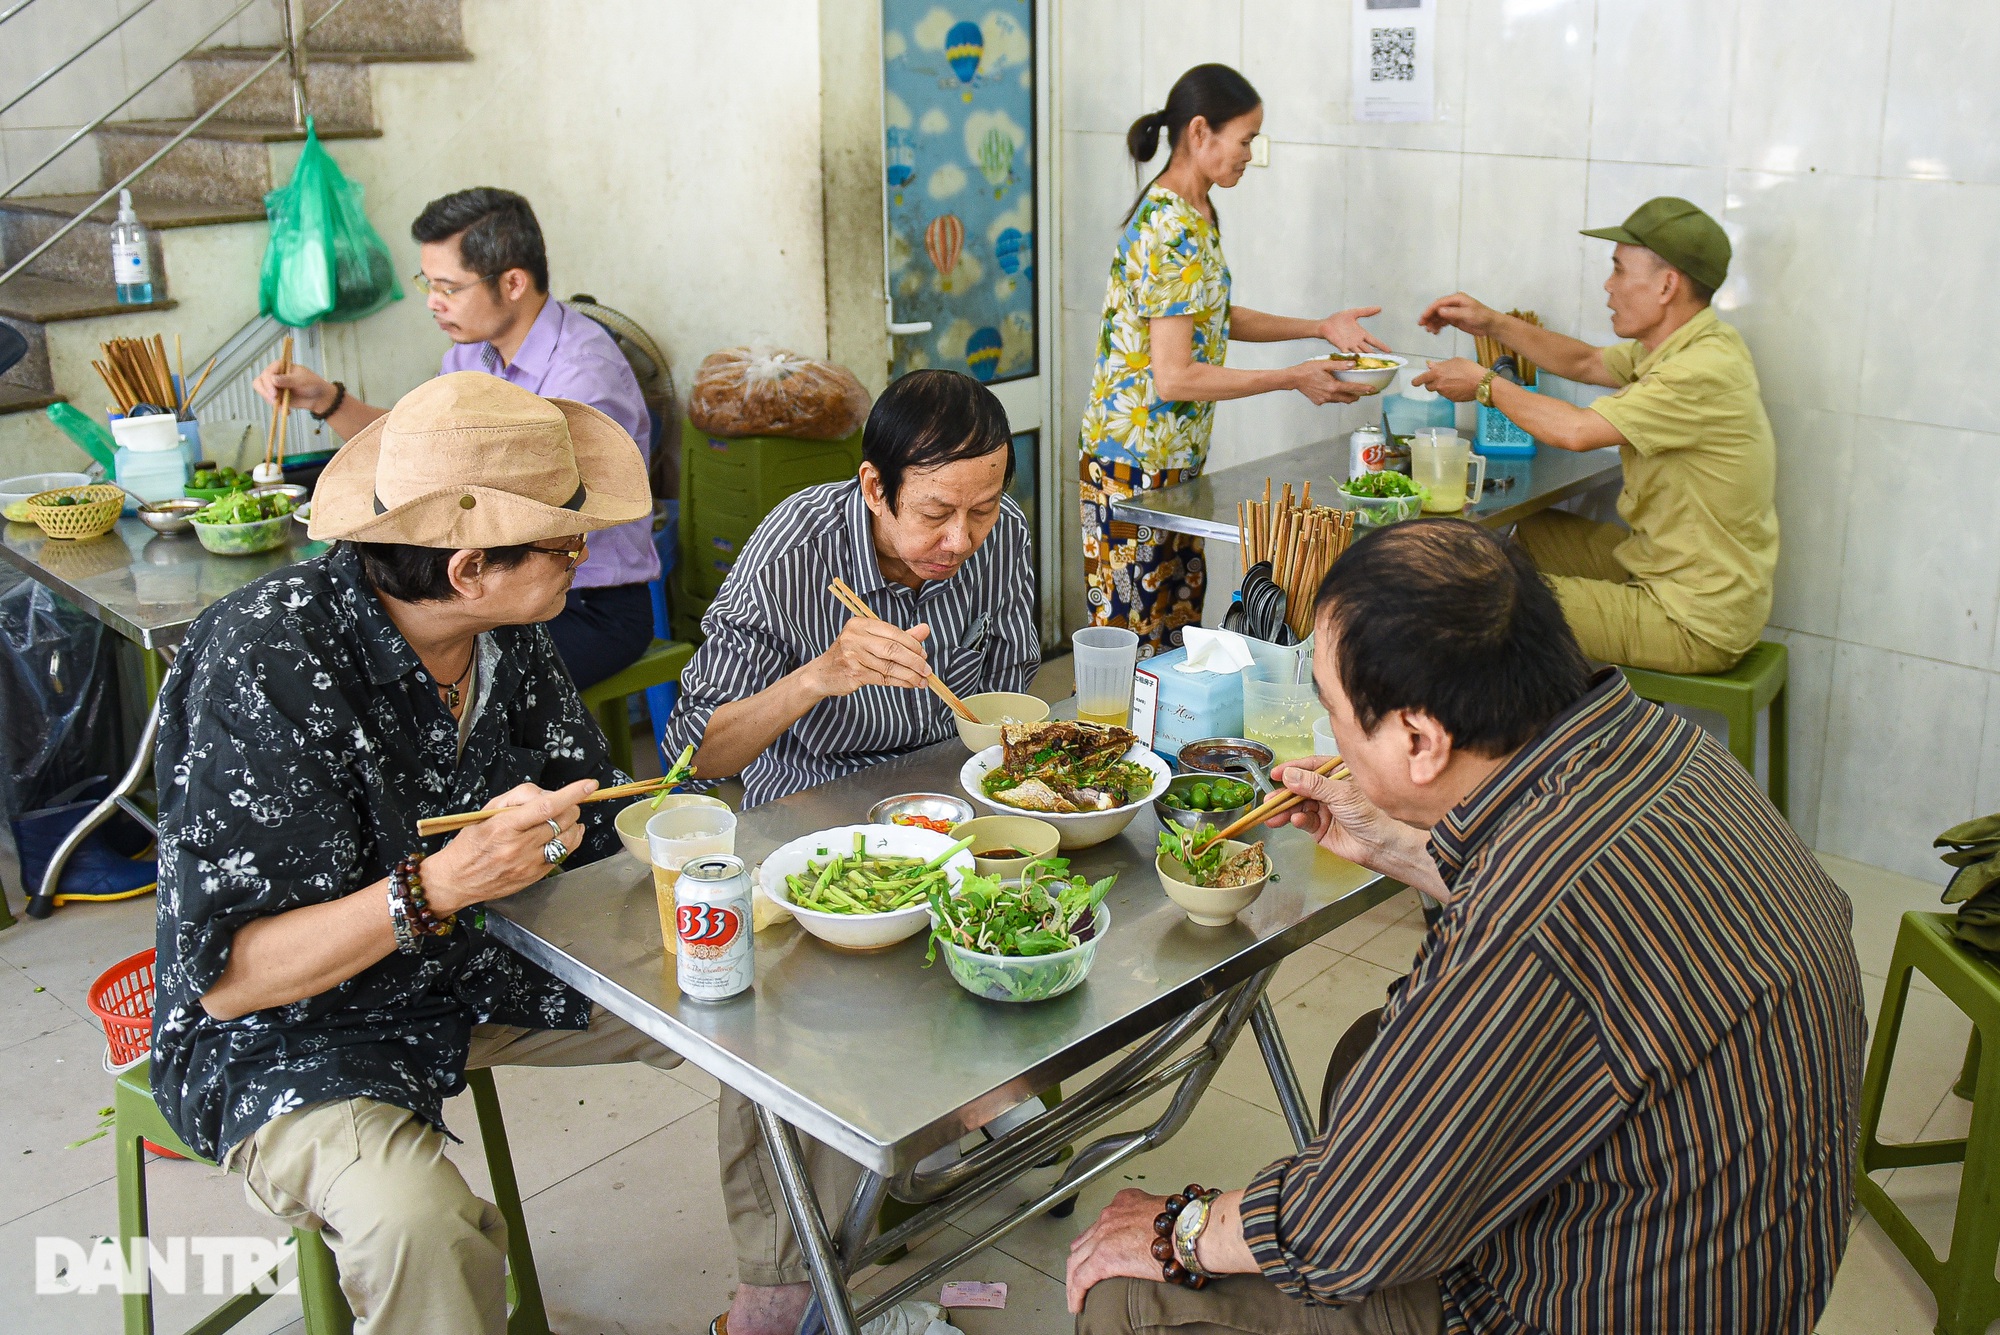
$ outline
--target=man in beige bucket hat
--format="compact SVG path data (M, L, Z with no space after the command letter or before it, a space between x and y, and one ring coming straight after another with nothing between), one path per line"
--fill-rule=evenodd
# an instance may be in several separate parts
M593 861L618 849L611 803L580 808L582 797L619 777L542 624L559 611L590 532L631 520L650 508L645 469L623 430L593 407L539 397L490 375L463 372L425 383L355 437L326 468L315 493L311 533L337 543L327 554L272 572L208 609L191 628L161 692L157 998L151 1083L160 1109L192 1148L242 1174L252 1203L291 1225L320 1228L338 1260L343 1288L364 1332L504 1332L505 1224L444 1155L443 1101L463 1088L466 1069L495 1065L678 1064L679 1058L486 935L478 906L534 885L562 860ZM446 837L419 839L419 819L483 807L497 814Z

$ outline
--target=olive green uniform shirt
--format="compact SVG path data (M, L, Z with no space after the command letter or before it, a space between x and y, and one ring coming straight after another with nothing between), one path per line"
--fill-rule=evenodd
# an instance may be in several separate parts
M1622 433L1623 487L1617 510L1632 532L1613 552L1619 564L1658 598L1668 616L1719 649L1740 655L1757 644L1770 612L1780 531L1774 506L1775 443L1750 352L1738 332L1706 307L1650 353L1636 339L1604 349L1603 361L1622 388L1590 405Z

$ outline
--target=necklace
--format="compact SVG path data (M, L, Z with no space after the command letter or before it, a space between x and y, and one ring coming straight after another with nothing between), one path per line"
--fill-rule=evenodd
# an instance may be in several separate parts
M443 692L448 710L455 716L459 714L462 702L461 684L465 683L471 673L477 657L477 645L476 640L468 655L468 660L464 669L452 683L439 685L439 689Z

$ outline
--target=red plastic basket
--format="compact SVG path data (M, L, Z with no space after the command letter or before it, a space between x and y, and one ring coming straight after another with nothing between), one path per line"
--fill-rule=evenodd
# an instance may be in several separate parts
M108 1040L107 1068L120 1070L150 1055L150 1034L154 1002L156 949L148 949L113 966L96 980L87 993L87 1004L103 1025ZM147 1141L147 1148L166 1158L182 1158L177 1152Z
M146 1057L150 1051L150 1033L153 1014L155 949L148 949L113 966L93 983L87 995L87 1004L105 1027L109 1048L109 1063L115 1067L123 1067Z

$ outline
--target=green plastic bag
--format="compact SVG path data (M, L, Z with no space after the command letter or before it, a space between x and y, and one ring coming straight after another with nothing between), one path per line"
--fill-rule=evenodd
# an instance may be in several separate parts
M364 215L362 187L349 181L318 140L312 119L308 119L305 145L289 185L264 197L271 230L260 281L260 312L288 326L303 327L319 321L340 322L360 319L403 297L386 244Z

